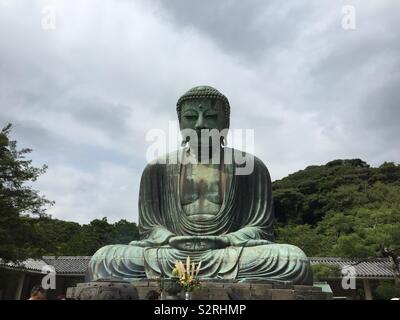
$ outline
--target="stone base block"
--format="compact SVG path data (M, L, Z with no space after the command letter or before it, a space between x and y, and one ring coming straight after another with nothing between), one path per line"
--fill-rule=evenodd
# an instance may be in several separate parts
M315 286L295 285L291 285L267 283L248 283L208 281L204 281L201 289L197 289L192 292L192 300L332 300L332 293L322 291L321 287ZM67 299L88 300L132 300L141 299L148 300L163 299L168 300L179 299L183 299L184 295L179 286L175 281L166 281L161 284L155 281L144 280L131 282L111 279L79 284L75 287L67 289Z
M117 279L106 279L108 280L103 280L77 284L77 286L68 288L66 295L67 299L80 300L136 300L139 298L138 289L129 282Z

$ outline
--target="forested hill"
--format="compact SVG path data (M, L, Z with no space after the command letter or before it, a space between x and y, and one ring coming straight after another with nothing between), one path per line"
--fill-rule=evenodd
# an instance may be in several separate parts
M400 249L400 166L393 163L385 163L376 168L359 159L335 160L320 166L310 166L273 183L273 189L275 212L277 223L277 241L290 243L300 246L309 256L316 255L330 255L350 257L366 257L379 256L382 247L396 250Z

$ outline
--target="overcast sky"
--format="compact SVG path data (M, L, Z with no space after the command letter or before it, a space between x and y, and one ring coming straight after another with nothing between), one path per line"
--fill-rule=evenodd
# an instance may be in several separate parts
M255 128L255 153L268 167L274 181L312 164L323 164L337 158L361 158L376 167L385 161L400 162L400 18L400 0L366 0L360 1L330 0L278 1L251 0L191 1L185 0L101 1L89 0L41 1L0 0L0 126L10 122L15 125L11 136L19 141L19 146L35 149L31 155L36 165L47 164L50 169L34 184L36 188L57 204L48 211L55 218L86 223L95 218L106 217L113 222L123 218L137 222L137 205L140 176L146 164L146 132L153 128L168 128L168 120L176 120L175 105L178 97L193 86L205 84L215 86L229 98L231 106L231 128ZM346 4L355 7L356 30L342 28L343 8Z

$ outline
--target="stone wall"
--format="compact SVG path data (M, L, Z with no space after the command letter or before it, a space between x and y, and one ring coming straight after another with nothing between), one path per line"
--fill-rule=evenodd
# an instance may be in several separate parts
M333 298L331 293L322 292L322 288L313 286L260 283L214 282L204 282L202 288L194 290L192 294L192 300L329 300ZM86 300L116 300L156 299L160 291L160 283L156 281L143 280L130 283L118 280L111 280L107 281L99 281L79 284L75 287L67 289L67 298L71 299ZM164 293L161 297L165 299L183 299L183 294L180 290L179 286L172 282L168 282L164 284Z

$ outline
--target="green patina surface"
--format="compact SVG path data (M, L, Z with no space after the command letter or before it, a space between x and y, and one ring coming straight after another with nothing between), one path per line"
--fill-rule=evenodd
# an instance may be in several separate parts
M217 279L263 281L265 280L293 284L312 284L312 274L309 262L302 250L294 246L273 243L273 216L271 182L269 173L262 161L251 155L246 156L255 163L251 174L243 175L234 174L240 165L235 163L234 156L242 151L219 147L225 142L223 133L217 149L212 143L206 144L200 133L200 129L215 129L221 132L229 127L230 104L227 98L213 87L201 86L190 90L179 99L177 105L178 117L182 134L187 128L196 131L198 139L188 139L183 134L185 143L183 148L148 165L142 174L139 199L139 226L142 240L132 242L128 245L113 245L100 248L91 260L89 270L92 279L98 279L112 276L130 280L149 278L170 277L176 260L185 260L188 255L196 264L202 260L200 278ZM191 159L212 158L218 151L222 160L219 164L193 164ZM222 152L230 149L232 159L227 159ZM171 159L180 159L176 163Z

